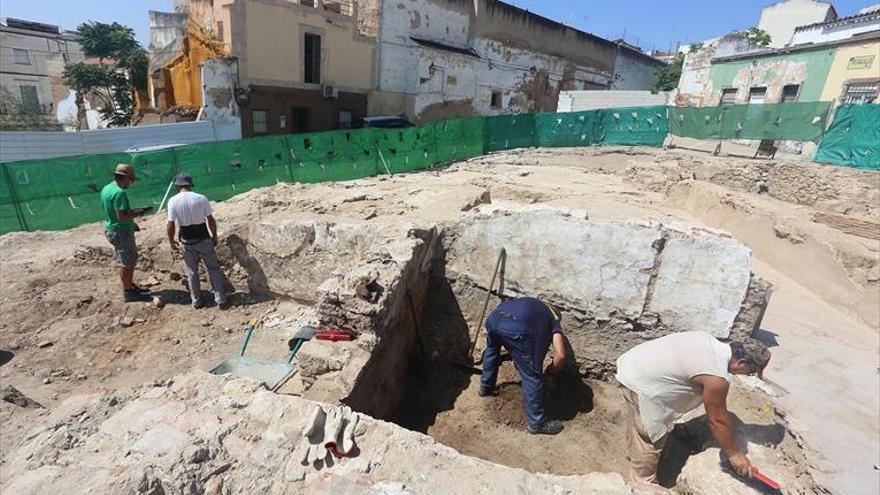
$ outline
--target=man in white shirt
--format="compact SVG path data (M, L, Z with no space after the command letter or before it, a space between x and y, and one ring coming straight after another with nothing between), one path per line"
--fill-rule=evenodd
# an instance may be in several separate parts
M617 361L617 380L624 386L623 393L627 406L627 448L630 465L630 477L633 482L656 484L657 463L674 422L688 412L704 403L710 428L716 440L736 472L743 476L751 477L753 469L748 458L735 443L732 424L727 410L726 401L731 374L756 375L761 376L771 357L770 351L757 341L723 343L706 332L692 331L673 334L643 343L624 353Z
M226 309L227 305L222 274L215 250L218 240L217 226L210 203L206 197L192 191L194 185L191 177L180 173L173 181L179 192L169 200L168 209L167 235L172 250L177 251L182 247L192 304L196 310L202 307L199 277L199 261L203 260L207 268L217 306L222 309ZM175 236L175 224L179 224L179 243Z

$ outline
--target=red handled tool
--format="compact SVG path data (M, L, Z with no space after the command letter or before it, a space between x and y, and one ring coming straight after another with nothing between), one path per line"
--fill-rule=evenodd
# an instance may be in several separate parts
M765 475L756 469L753 469L753 477L761 482L770 488L776 490L780 490L780 484L774 480Z
M324 340L336 342L337 341L349 341L354 340L355 336L353 333L347 330L341 329L319 328L315 333L314 338L318 340Z

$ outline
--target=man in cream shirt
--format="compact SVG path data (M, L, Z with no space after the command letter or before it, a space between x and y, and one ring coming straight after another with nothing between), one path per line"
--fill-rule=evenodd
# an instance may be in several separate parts
M192 191L194 185L191 176L180 174L174 178L174 184L180 191L168 201L168 210L167 235L172 251L182 250L193 308L198 309L203 306L200 289L199 272L200 260L205 263L217 306L222 309L227 309L227 304L222 274L215 250L218 243L218 233L216 220L213 216L211 204L206 197ZM176 225L179 225L179 241L175 239Z
M617 380L625 387L623 393L627 406L627 448L632 482L656 484L657 463L674 422L703 403L713 435L736 472L743 476L751 476L752 468L749 460L734 441L733 428L727 409L726 402L731 374L761 375L771 356L769 349L754 341L723 343L706 332L693 331L673 334L643 343L624 353L617 361Z

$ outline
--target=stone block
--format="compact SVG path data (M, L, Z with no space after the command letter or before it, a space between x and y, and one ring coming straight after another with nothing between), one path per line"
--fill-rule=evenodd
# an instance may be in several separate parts
M531 295L546 294L562 295L597 315L619 314L629 318L638 318L642 311L656 254L651 245L662 236L657 226L637 224L602 224L585 222L583 216L564 210L539 207L531 208L481 210L463 219L451 250L449 270L466 275L483 286L489 286L500 248L506 248L507 256L504 277L506 283L517 286L521 292Z
M699 234L699 236L674 236L669 238L659 258L659 267L647 307L647 311L658 314L665 326L676 331L698 330L707 332L718 338L727 338L744 300L750 281L750 249L733 239Z

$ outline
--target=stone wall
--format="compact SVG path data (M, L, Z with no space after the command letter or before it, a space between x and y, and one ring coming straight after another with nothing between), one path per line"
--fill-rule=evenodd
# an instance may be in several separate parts
M681 228L673 225L630 223L590 223L584 212L542 208L485 206L465 217L446 240L447 252L446 272L460 297L459 304L473 321L477 320L500 248L506 248L507 258L502 272L504 296L537 296L559 305L564 313L563 326L578 357L581 371L589 375L602 377L613 373L615 358L636 344L673 332L695 330L705 331L721 339L749 336L758 326L769 297L769 287L750 273L750 249L723 233Z
M397 228L385 231L365 224L343 219L312 220L304 217L286 215L282 217L273 216L236 228L228 243L234 257L247 273L247 284L254 294L281 299L291 299L312 307L311 314L283 319L282 328L289 340L302 325L316 325L353 331L358 335L356 341L334 343L312 340L302 347L297 357L297 373L281 391L329 402L343 401L357 410L379 418L387 417L400 398L408 363L418 344L416 322L422 313L427 290L436 235L433 230Z

